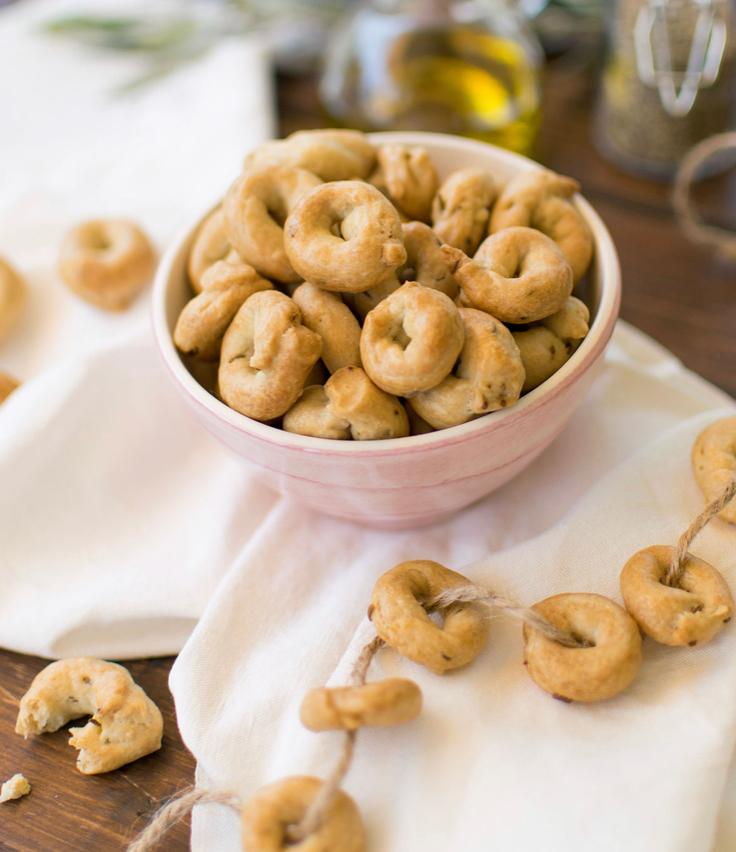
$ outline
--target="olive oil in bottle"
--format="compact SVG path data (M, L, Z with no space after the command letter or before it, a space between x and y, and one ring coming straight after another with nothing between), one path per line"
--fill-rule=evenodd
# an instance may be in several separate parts
M539 79L540 51L522 16L513 3L482 0L376 0L360 7L337 31L328 54L321 86L322 97L328 113L338 123L370 130L419 129L473 136L522 153L530 152L539 124Z

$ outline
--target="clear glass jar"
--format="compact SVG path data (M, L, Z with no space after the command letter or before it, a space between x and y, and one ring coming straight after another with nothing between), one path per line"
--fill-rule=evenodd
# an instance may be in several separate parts
M376 0L364 2L335 29L328 51L320 87L323 104L336 123L366 130L417 129L452 133L476 137L525 154L530 151L539 126L541 49L516 3L503 0Z
M618 0L611 6L608 24L609 52L603 74L596 118L596 143L604 156L626 169L652 177L669 178L685 153L701 139L733 127L736 102L736 39L734 35L734 3L730 0Z

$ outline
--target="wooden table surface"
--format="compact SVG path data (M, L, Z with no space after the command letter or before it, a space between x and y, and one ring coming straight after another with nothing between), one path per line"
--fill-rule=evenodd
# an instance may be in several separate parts
M736 396L736 264L719 259L712 251L689 243L678 230L670 209L667 186L623 174L598 156L590 140L594 77L562 57L548 67L545 82L545 112L537 157L551 168L575 176L611 230L622 261L624 288L622 315L676 353L685 364ZM167 677L172 659L127 662L132 674L164 712L166 734L162 751L105 776L84 777L73 768L76 752L67 745L65 731L26 742L12 732L18 700L45 661L0 651L0 775L3 779L22 770L35 786L31 796L0 806L0 850L54 852L87 848L99 852L122 849L160 800L192 782L194 762L178 735ZM323 124L311 80L280 79L278 89L282 133ZM725 222L736 209L736 192L732 183L722 181L706 186L703 201L710 214ZM182 824L168 838L163 848L171 852L187 849L188 825Z

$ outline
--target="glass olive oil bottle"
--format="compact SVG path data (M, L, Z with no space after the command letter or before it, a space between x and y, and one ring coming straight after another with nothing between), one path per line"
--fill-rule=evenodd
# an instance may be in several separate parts
M539 70L542 53L516 4L502 0L376 0L362 4L337 28L327 55L320 91L327 113L338 123L368 130L419 129L468 135L523 153L530 152L539 124Z

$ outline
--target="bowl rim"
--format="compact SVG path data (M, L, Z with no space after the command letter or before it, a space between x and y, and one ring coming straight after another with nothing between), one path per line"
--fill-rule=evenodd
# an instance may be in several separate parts
M581 194L575 194L576 203L593 233L596 260L600 264L601 280L598 309L585 339L564 365L541 385L523 396L512 406L446 429L418 435L361 442L298 435L252 419L232 409L208 392L189 372L174 345L166 314L166 304L172 269L179 257L183 244L189 240L206 215L220 203L220 199L180 230L164 252L155 275L152 293L152 320L154 335L165 365L174 380L194 403L229 428L268 444L320 455L383 456L450 445L466 441L480 433L512 422L529 411L543 407L562 389L573 382L594 363L608 343L619 312L621 297L621 277L619 260L611 235L597 212ZM491 148L498 159L517 171L530 171L544 168L541 164L521 155L481 141L447 134L418 131L391 131L367 134L375 144L389 143L416 144L429 143L466 152L469 156Z

